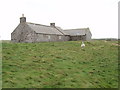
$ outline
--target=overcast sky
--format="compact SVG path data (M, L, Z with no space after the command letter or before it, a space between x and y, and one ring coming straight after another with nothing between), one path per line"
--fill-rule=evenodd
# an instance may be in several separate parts
M92 35L92 38L118 38L118 1L120 0L0 0L0 39L5 40L10 40L11 38L11 32L16 28L19 23L19 19L22 15L23 12L26 17L27 21L27 22L38 23L38 24L49 25L49 23L54 22L56 23L56 26L60 26L63 29L70 29L81 28L85 28L89 27L91 31Z

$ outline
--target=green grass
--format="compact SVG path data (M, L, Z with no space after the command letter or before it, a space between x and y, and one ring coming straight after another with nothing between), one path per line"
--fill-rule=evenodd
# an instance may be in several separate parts
M89 42L85 42L86 46L83 50L80 46L81 45L81 41L56 42L31 43L19 43L3 42L2 45L2 63L3 65L2 70L3 68L2 75L3 83L2 87L5 88L117 88L118 86L118 47L117 45L113 45L113 43L117 43L117 41L110 41L108 42L96 40Z
M2 89L2 41L0 39L0 89Z

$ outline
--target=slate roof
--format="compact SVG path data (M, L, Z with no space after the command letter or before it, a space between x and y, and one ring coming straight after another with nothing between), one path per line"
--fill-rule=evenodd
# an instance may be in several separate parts
M62 35L67 35L74 36L85 35L87 32L88 30L90 33L89 28L82 28L74 29L70 29L64 30L57 26L54 27L40 24L31 23L27 22L27 25L33 30L37 33L45 34L49 34Z
M84 35L88 32L86 31L89 31L89 28L80 28L76 29L69 29L63 31L71 36L75 36Z
M56 27L59 31L65 35L70 35L68 33L64 32L64 30L59 27Z
M38 24L32 23L28 23L27 21L27 25L33 30L37 33L48 34L52 34L61 35L65 35L63 31L60 27L53 27L45 25Z

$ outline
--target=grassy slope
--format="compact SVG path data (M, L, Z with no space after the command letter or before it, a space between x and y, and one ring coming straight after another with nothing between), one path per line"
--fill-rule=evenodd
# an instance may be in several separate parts
M0 39L0 89L2 89L2 41Z
M85 42L86 46L84 50L82 50L80 46L81 42L82 41L71 41L67 42L57 42L37 43L9 43L3 42L2 49L3 47L3 88L8 88L12 87L21 88L61 88L91 88L99 88L103 87L110 88L110 87L114 88L118 86L118 74L117 70L118 66L118 47L114 45L111 44L113 43L117 43L116 41L112 42L96 41L89 42Z

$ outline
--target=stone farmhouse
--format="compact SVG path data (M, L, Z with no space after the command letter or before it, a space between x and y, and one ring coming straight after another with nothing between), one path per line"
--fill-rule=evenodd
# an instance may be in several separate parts
M25 42L29 43L40 42L45 42L60 41L69 41L84 40L82 41L87 40L91 40L91 37L92 35L89 29L90 28L86 28L74 29L64 30L57 26L55 26L55 23L50 23L50 26L38 24L26 22L26 17L24 17L24 14L20 19L20 23L16 28L11 34L11 41L14 42L21 42L19 43Z

